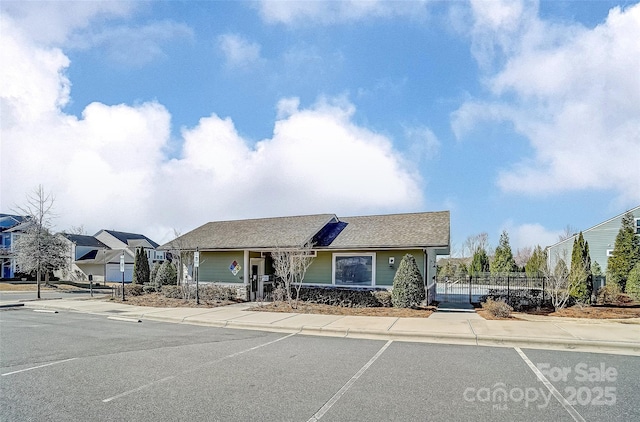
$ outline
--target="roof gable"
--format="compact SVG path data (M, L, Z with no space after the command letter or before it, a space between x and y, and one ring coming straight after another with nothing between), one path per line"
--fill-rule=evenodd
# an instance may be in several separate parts
M622 213L614 217L608 219L591 227L580 231L585 235L592 231L597 230L603 227L608 225L613 222L616 222L616 225L610 227L615 233L616 235L619 230L622 218L626 213L630 213L640 218L640 206L637 206ZM545 248L548 249L555 248L565 243L569 242L573 243L573 242L577 237L579 233L574 233L573 235L565 239L559 241Z
M0 214L0 230L2 230L14 227L18 225L24 221L28 219L28 217L24 216L5 214Z
M101 242L93 236L84 235L68 234L64 233L63 236L78 246L83 246L101 248L109 248L105 244Z
M136 242L134 241L145 240L154 248L157 248L159 245L147 237L141 234L133 233L122 232L110 230L102 230L107 233L126 245L131 246L140 245L140 242Z

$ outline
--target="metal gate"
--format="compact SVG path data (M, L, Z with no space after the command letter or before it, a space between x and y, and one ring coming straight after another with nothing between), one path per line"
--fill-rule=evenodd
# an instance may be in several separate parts
M541 303L545 301L545 279L541 277L529 277L521 273L515 273L503 275L492 275L487 273L471 276L437 277L436 300L440 302L463 303L477 303L488 297L503 299L508 303Z
M440 302L459 303L473 303L473 290L471 281L472 277L443 277L437 279L436 288L436 301ZM479 301L479 296L475 301Z

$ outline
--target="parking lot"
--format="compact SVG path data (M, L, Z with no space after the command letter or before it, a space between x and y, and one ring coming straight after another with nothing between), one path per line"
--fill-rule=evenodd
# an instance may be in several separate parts
M555 351L350 339L274 333L155 322L132 323L96 315L69 312L45 313L21 308L0 311L0 420L221 420L228 421L461 420L535 421L610 420L640 420L638 381L640 374L639 357Z

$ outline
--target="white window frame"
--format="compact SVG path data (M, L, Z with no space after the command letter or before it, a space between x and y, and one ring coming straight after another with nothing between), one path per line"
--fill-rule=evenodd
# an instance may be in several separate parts
M607 257L611 257L613 254L614 249L607 249L606 251L606 255Z
M634 218L634 231L636 235L640 235L640 226L639 221L640 223L640 218Z
M376 252L348 252L344 253L332 253L332 283L334 286L355 287L372 287L376 286ZM336 257L360 257L362 256L372 257L372 276L371 285L342 284L338 285L336 283Z

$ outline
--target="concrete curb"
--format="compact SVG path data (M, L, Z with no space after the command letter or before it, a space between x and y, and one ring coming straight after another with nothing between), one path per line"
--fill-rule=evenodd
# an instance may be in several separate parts
M476 337L478 346L503 347L516 347L543 348L543 346L564 350L583 351L604 350L613 352L617 351L636 355L640 355L640 343L618 342L591 340L548 338L501 337L485 335L481 335Z
M24 307L24 303L10 303L6 304L2 304L1 303L0 308L9 308L20 307Z

